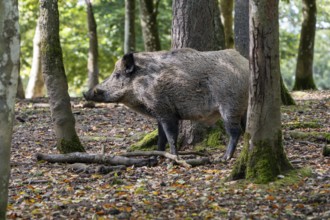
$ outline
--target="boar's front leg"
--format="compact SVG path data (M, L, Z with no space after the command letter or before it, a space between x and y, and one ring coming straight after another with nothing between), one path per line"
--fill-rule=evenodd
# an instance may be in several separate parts
M166 134L165 133L162 125L158 120L158 139L157 144L159 152L160 151L165 151L166 146L167 142Z
M170 147L170 153L176 155L178 155L177 146L178 128L178 120L174 118L172 119L165 119L163 118L159 120L159 122L165 134Z

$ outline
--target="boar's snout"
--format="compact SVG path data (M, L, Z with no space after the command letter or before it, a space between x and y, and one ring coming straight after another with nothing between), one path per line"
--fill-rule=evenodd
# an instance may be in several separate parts
M105 91L100 89L94 88L95 89L91 89L86 92L83 92L83 94L84 98L88 101L92 101L101 102L105 101L104 98Z

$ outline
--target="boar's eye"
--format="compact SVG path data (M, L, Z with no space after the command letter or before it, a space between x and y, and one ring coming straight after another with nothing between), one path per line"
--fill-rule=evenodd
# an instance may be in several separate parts
M118 79L120 77L120 73L116 72L118 73L113 73L115 74L115 78Z

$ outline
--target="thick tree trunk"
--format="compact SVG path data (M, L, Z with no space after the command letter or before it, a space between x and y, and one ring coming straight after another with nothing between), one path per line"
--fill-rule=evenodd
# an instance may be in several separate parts
M98 65L98 48L97 31L97 27L93 11L92 4L89 0L85 0L87 6L87 10L88 30L89 41L88 62L88 89L91 89L95 87L98 83L99 70Z
M235 49L243 56L248 59L249 59L249 0L235 0L235 8L234 27L235 45Z
M174 0L172 7L173 12L172 29L172 48L179 48L188 47L202 51L206 51L217 50L224 46L224 35L220 36L215 30L219 30L219 26L216 25L215 19L216 13L219 19L220 18L219 13L218 2L217 0L196 0L192 1ZM182 121L180 124L179 142L181 146L190 145L194 145L201 142L206 136L209 127L201 123L189 121ZM222 43L219 43L222 39Z
M233 26L233 14L234 0L220 0L221 12L223 23L224 25L225 41L226 48L233 48L234 46Z
M248 59L249 59L249 8L249 0L235 0L235 20L234 18L235 26L234 30L235 36L235 49L243 56ZM282 77L282 75L280 79L281 85L281 96L282 104L287 105L295 105L295 103L292 97L285 86Z
M57 149L62 153L66 153L80 151L85 151L75 131L75 120L71 110L70 98L68 92L68 86L64 68L59 36L59 18L57 0L40 0L40 18L41 50L41 57L42 71L44 76L50 103L50 109L54 123L54 127L57 139Z
M14 107L17 88L19 68L20 42L19 36L18 13L18 0L0 0L0 104L0 178L0 219L6 219L6 213L8 198L8 188L10 173L10 154L12 135L14 114Z
M139 0L140 4L140 10L141 24L144 42L144 46L146 51L159 51L161 48L158 30L157 19L158 9L158 5L160 0L156 0L155 4L153 0Z
M258 183L265 183L273 180L282 172L292 168L285 154L282 143L282 137L280 111L280 75L279 52L279 36L278 13L278 0L250 0L250 24L249 28L250 32L250 68L251 74L250 79L249 102L248 106L247 125L243 150L233 169L232 174L232 179L244 178L252 180Z
M317 13L316 0L303 0L303 9L302 7L303 15L303 20L301 32L300 37L299 49L298 54L295 78L295 82L293 90L313 90L317 89L314 82L313 75L313 67L314 47L316 27L316 15Z
M124 53L134 52L135 50L135 0L125 0L125 27L124 46Z
M41 66L41 61L40 40L40 31L39 22L37 22L35 33L33 41L33 54L32 65L29 80L26 91L26 98L30 98L43 97L44 95L44 80L42 75Z

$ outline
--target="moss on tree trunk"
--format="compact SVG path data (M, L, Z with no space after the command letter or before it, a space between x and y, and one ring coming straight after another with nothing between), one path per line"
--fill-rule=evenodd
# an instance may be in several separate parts
M85 150L80 141L77 135L75 135L70 139L64 138L59 141L58 140L57 148L60 152L64 154L68 153L77 152L85 152Z
M283 152L282 139L281 132L279 132L277 140L264 140L253 144L252 150L249 143L251 138L248 133L245 134L244 139L244 146L239 158L234 167L231 174L230 179L233 180L240 179L244 178L252 181L256 183L266 183L275 180L278 175L289 170L294 169Z

